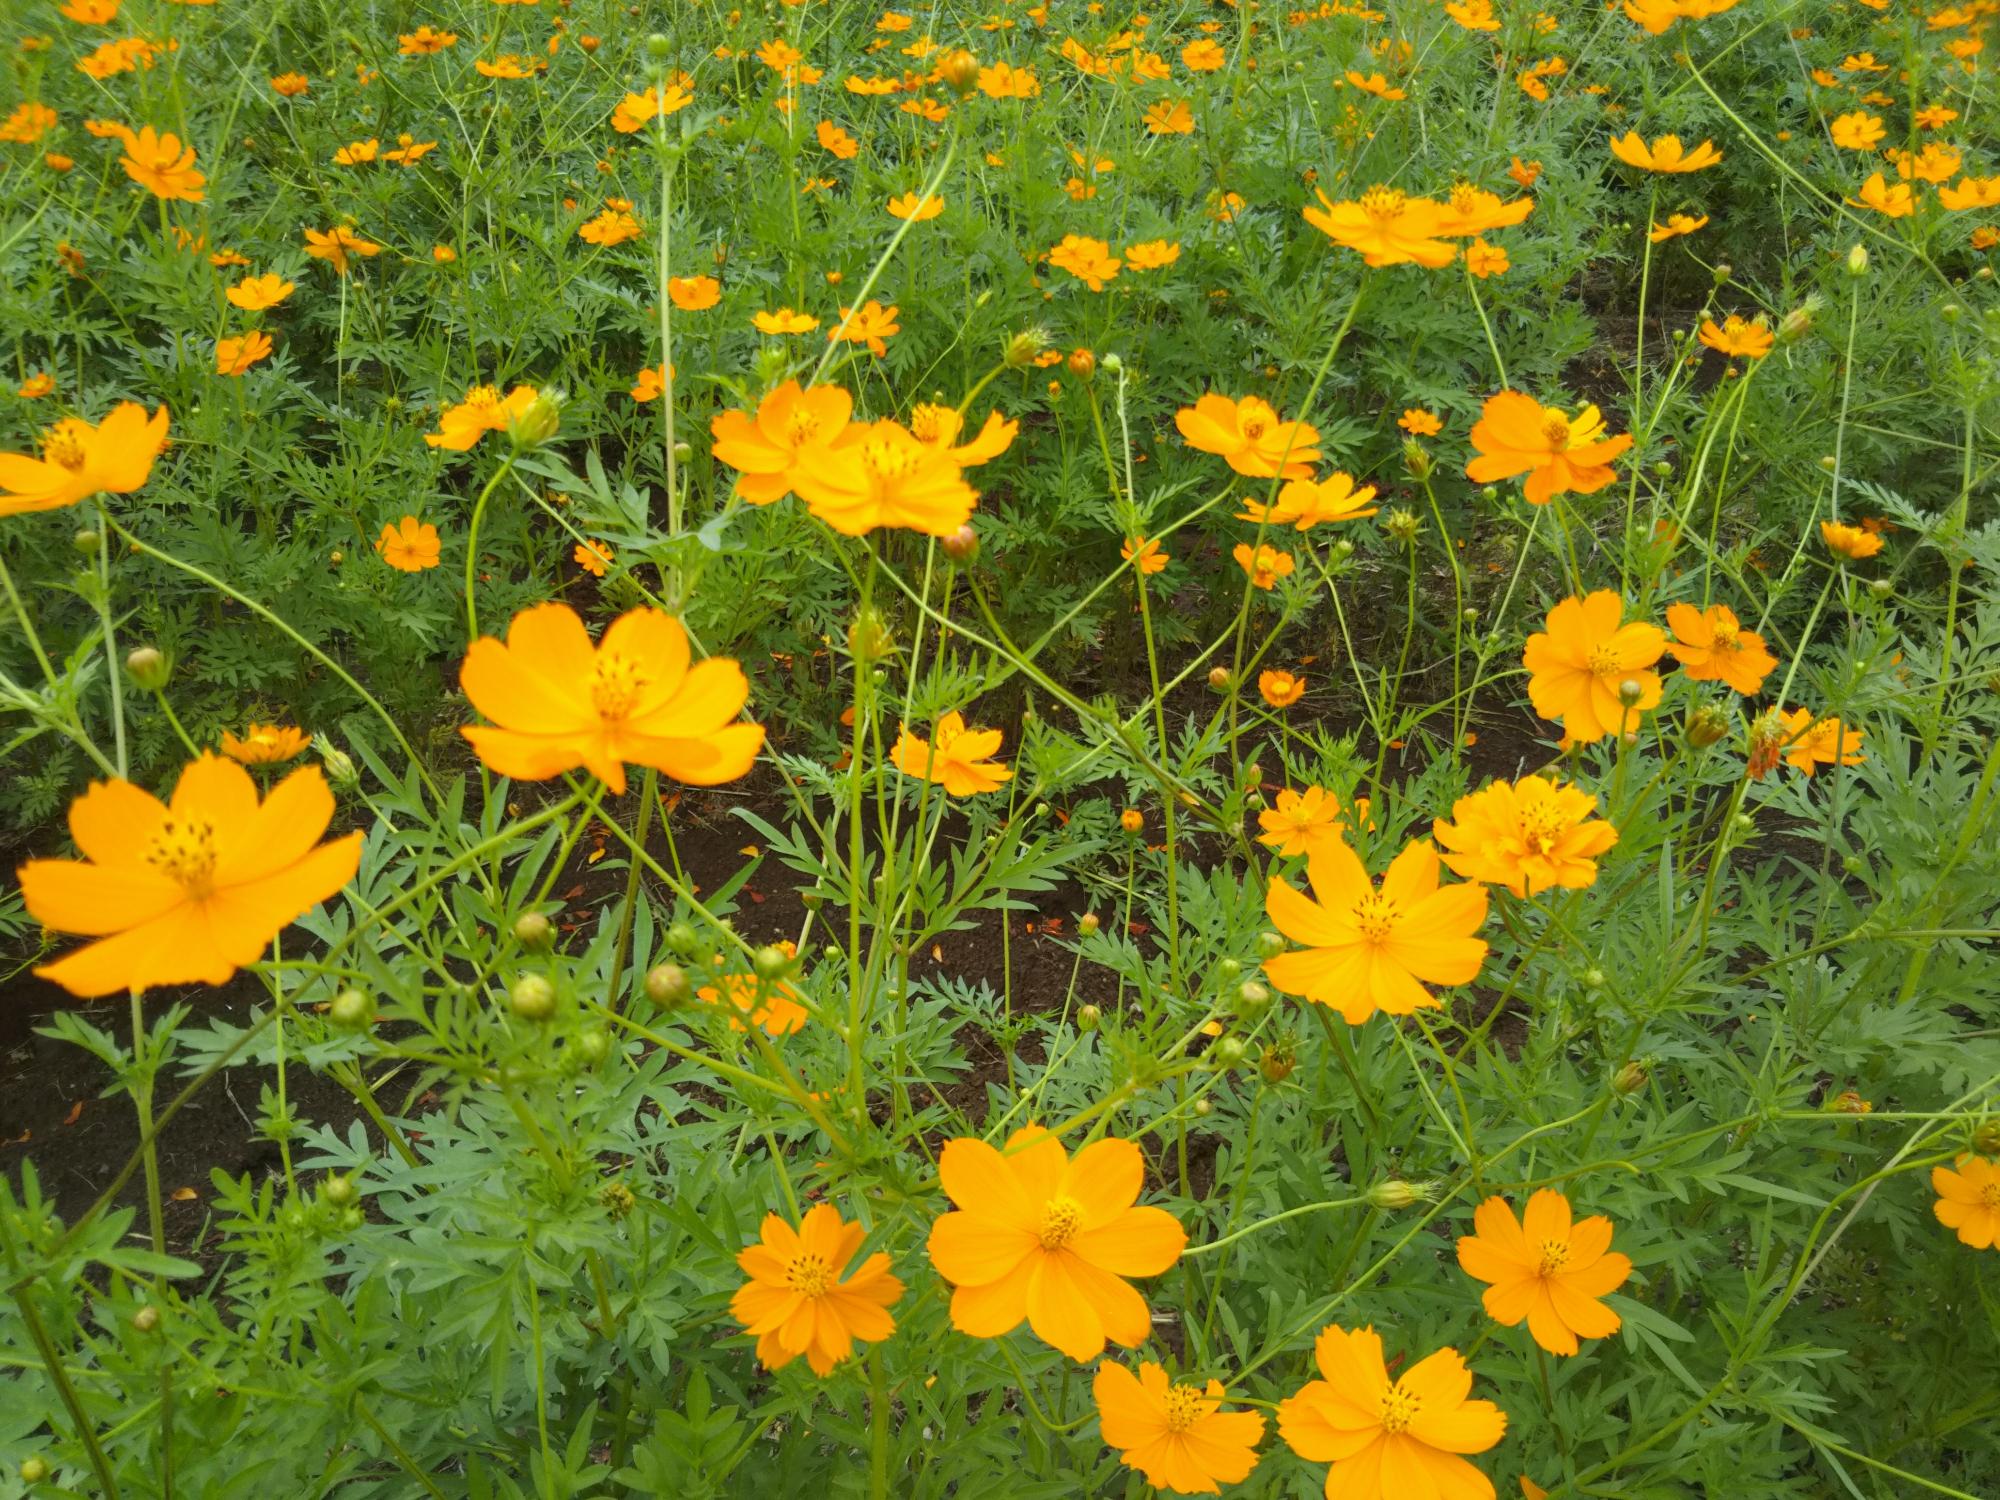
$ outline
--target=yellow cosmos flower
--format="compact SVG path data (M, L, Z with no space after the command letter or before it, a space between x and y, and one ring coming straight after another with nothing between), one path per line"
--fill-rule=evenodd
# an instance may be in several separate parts
M1004 738L1000 730L968 730L962 714L954 710L941 717L929 742L902 728L891 752L892 763L905 774L942 785L949 796L967 796L997 791L1013 776L1012 769L995 759Z
M1455 802L1450 820L1435 820L1432 831L1444 864L1460 877L1506 887L1523 899L1553 887L1582 889L1596 882L1596 858L1617 843L1617 832L1610 823L1592 817L1598 799L1582 790L1539 776L1527 776L1515 782L1498 781Z
M139 403L121 403L96 427L80 418L63 418L44 432L40 459L17 453L0 453L0 516L66 507L99 492L131 493L145 485L157 457L167 447L169 416L163 405L149 417Z

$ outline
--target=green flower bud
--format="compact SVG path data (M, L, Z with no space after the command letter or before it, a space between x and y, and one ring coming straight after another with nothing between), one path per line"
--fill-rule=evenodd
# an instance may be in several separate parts
M137 686L146 691L155 692L164 689L170 677L171 667L165 655L155 647L144 646L133 649L127 656L125 665L128 673Z
M1078 1009L1076 1020L1079 1030L1088 1033L1097 1029L1101 1021L1101 1010L1094 1004L1086 1004Z
M644 980L644 989L649 1000L659 1007L670 1008L686 1003L692 994L692 987L685 973L677 964L662 964L649 969Z
M547 916L538 912L527 912L518 917L513 928L515 938L523 946L534 951L547 952L553 947L555 932L554 926Z
M1612 1089L1622 1097L1638 1093L1647 1087L1650 1079L1649 1071L1637 1061L1627 1061L1617 1072L1612 1081Z
M1259 933L1256 941L1259 958L1265 960L1277 957L1285 951L1287 945L1283 936L1274 931L1267 930Z
M1240 1037L1230 1035L1218 1039L1208 1050L1209 1059L1215 1067L1221 1070L1231 1070L1241 1065L1247 1056L1247 1046Z
M795 966L792 955L783 948L775 945L767 945L758 949L753 956L753 968L759 978L767 982L779 980L788 974Z
M509 998L512 1011L520 1019L542 1023L552 1017L556 1008L556 989L546 977L534 973L519 978L511 989Z
M1371 1185L1364 1196L1371 1206L1381 1210L1394 1212L1410 1208L1418 1203L1433 1201L1437 1190L1435 1184L1428 1182L1413 1182L1391 1177Z
M1270 1004L1271 996L1269 989L1261 983L1251 980L1239 985L1236 992L1236 1009L1240 1014L1254 1015L1262 1012Z
M152 1333L158 1329L162 1317L155 1306L147 1304L136 1310L131 1320L134 1329L142 1333Z
M700 945L699 937L691 925L684 921L677 921L670 925L665 938L666 945L670 950L683 958L691 958L698 953Z
M1096 935L1101 926L1101 921L1095 913L1086 913L1077 919L1077 930L1081 936L1088 937Z
M370 997L362 991L350 988L340 991L328 1007L328 1020L335 1027L345 1030L361 1030L372 1022L374 1009Z
M31 1457L22 1461L17 1472L22 1482L31 1485L39 1484L48 1478L51 1471L49 1465L40 1457Z
M339 1174L329 1174L320 1184L320 1196L328 1203L336 1207L344 1207L356 1201L359 1190L350 1178Z

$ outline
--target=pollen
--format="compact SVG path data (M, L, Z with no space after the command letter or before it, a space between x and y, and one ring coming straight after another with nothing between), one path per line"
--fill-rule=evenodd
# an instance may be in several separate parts
M1385 1392L1381 1398L1380 1422L1384 1433L1395 1434L1403 1432L1416 1420L1422 1409L1422 1399L1398 1383Z
M1048 1200L1043 1209L1039 1229L1039 1241L1044 1250L1052 1251L1061 1249L1070 1243L1081 1229L1083 1216L1081 1206L1073 1200L1065 1197L1057 1197Z
M1572 428L1569 418L1560 412L1545 412L1541 433L1550 451L1557 453L1567 452L1572 445Z
M90 429L76 418L66 418L47 429L43 435L42 452L45 460L74 472L81 470L87 458L83 435Z
M822 1256L811 1252L804 1252L790 1259L786 1266L785 1273L786 1284L793 1290L809 1298L816 1298L825 1295L832 1283L832 1268Z
M211 895L218 856L215 825L206 819L169 817L164 819L147 845L145 861L161 874L183 887L190 897L199 900Z
M818 436L822 425L819 415L802 401L792 407L785 420L785 437L790 447L797 448L806 445Z
M1407 195L1400 190L1377 184L1366 190L1359 200L1360 206L1369 217L1380 220L1392 219L1401 215L1407 203Z
M1355 904L1353 911L1353 919L1362 936L1370 942L1378 944L1388 942L1401 916L1394 901L1379 893L1370 893Z
M1539 1248L1538 1274L1544 1278L1560 1273L1566 1266L1571 1256L1571 1246L1565 1241L1545 1240Z
M649 678L639 664L615 652L600 652L593 667L590 682L590 692L593 704L600 716L607 721L621 721L630 716Z
M1170 1388L1164 1398L1166 1424L1170 1432L1185 1432L1201 1417L1204 1400L1202 1392L1194 1386L1176 1384Z

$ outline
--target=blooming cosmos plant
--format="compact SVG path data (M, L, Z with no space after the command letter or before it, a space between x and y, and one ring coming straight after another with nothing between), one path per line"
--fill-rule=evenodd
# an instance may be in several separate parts
M877 1252L848 1274L853 1257L867 1236L863 1224L844 1222L836 1207L822 1203L808 1211L796 1229L775 1213L764 1216L759 1241L742 1250L737 1263L750 1279L732 1297L731 1312L757 1340L757 1358L767 1369L778 1370L803 1353L815 1375L825 1376L850 1354L855 1342L878 1343L894 1333L894 1321L887 1309L902 1297L903 1283L891 1273L888 1254Z
M1458 1240L1458 1263L1470 1275L1489 1284L1482 1297L1486 1310L1497 1322L1512 1327L1526 1320L1533 1340L1550 1354L1577 1354L1580 1338L1604 1338L1622 1326L1618 1314L1598 1300L1624 1283L1632 1268L1627 1256L1609 1250L1614 1227L1604 1215L1573 1222L1568 1198L1554 1189L1542 1189L1531 1195L1519 1220L1503 1197L1490 1197L1481 1203L1474 1216L1475 1234Z
M1144 1361L1136 1377L1124 1365L1108 1361L1100 1365L1092 1386L1105 1443L1119 1451L1122 1462L1139 1472L1151 1486L1176 1494L1212 1494L1247 1477L1257 1462L1256 1446L1264 1432L1264 1418L1253 1412L1224 1412L1220 1409L1226 1393L1221 1383L1211 1379L1205 1386L1172 1383L1162 1366Z

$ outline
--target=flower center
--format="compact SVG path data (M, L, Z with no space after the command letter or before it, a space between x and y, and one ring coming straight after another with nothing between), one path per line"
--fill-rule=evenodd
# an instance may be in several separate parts
M1261 416L1251 416L1242 422L1242 431L1244 436L1253 442L1260 440L1267 430L1267 423Z
M1401 190L1378 185L1366 189L1359 201L1361 208L1371 218L1382 221L1395 219L1403 213L1407 200L1406 196Z
M939 440L942 424L943 408L927 403L919 405L913 410L910 425L911 432L921 443L933 443Z
M218 857L213 823L201 818L181 818L170 816L163 821L148 843L145 859L159 873L181 885L192 899L201 900L211 894Z
M650 680L639 664L615 652L600 652L593 667L590 682L592 702L600 717L608 721L618 721L629 717L641 691Z
M1553 804L1542 804L1527 808L1520 814L1523 842L1535 852L1547 856L1559 840L1567 821Z
M1557 1274L1562 1271L1570 1259L1571 1251L1569 1243L1553 1240L1547 1240L1541 1243L1538 1269L1541 1276L1546 1277Z
M811 1252L801 1252L786 1265L785 1276L787 1284L795 1291L807 1297L816 1298L825 1295L833 1281L831 1267L825 1259Z
M1385 1392L1381 1399L1380 1421L1383 1431L1392 1435L1406 1430L1420 1413L1422 1405L1421 1399L1398 1383Z
M1080 1230L1083 1216L1081 1206L1073 1200L1065 1197L1056 1197L1047 1201L1042 1212L1039 1234L1040 1244L1044 1250L1059 1250L1068 1244Z
M1470 184L1461 182L1453 186L1450 196L1450 202L1453 209L1460 214L1469 213L1478 206L1477 189Z
M487 386L477 386L467 392L463 405L471 410L484 412L499 405L500 398L495 388Z
M1391 936L1400 917L1394 902L1382 894L1370 893L1357 902L1353 909L1354 920L1363 937L1372 943L1385 943Z
M869 438L862 446L862 457L865 464L880 479L891 482L906 477L918 467L922 460L922 451L914 445L887 438Z
M1980 1205L1986 1209L2000 1211L2000 1182L1990 1182L1980 1190Z
M1739 624L1733 620L1719 619L1712 624L1712 633L1714 646L1721 649L1737 649L1739 645L1738 637L1739 631Z
M1166 1424L1170 1432L1183 1432L1192 1426L1201 1414L1202 1393L1197 1387L1176 1384L1172 1386L1164 1398Z
M74 472L81 471L87 457L83 439L87 429L85 424L73 418L66 418L56 423L45 431L42 447L44 460Z
M1605 676L1622 670L1618 652L1609 642L1601 642L1590 647L1586 658L1588 670L1594 675Z
M820 417L812 410L802 403L794 406L787 416L785 427L787 441L794 448L801 447L812 441L819 433L821 426Z
M1542 435L1550 450L1556 453L1568 452L1572 441L1572 430L1569 418L1561 412L1545 412L1542 428Z

